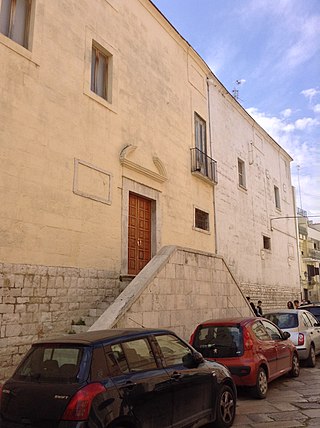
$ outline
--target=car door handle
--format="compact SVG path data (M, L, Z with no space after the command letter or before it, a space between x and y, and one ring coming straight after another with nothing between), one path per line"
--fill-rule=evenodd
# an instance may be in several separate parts
M171 376L171 378L176 380L180 379L183 375L181 373L177 372L173 372Z

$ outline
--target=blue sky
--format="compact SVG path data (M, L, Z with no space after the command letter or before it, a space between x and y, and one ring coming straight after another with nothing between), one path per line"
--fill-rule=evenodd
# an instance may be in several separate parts
M252 116L291 156L294 160L291 164L292 182L296 189L297 205L307 211L309 215L319 215L313 222L320 222L320 0L152 0L176 29L192 46L206 62L217 77L231 93L234 88L239 89L239 102ZM236 85L237 79L242 84Z

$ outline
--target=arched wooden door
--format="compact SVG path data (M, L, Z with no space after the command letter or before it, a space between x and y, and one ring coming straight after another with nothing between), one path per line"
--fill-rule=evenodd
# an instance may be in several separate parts
M128 231L128 274L134 275L140 272L144 266L148 263L151 258L151 202L150 200L135 194L129 192L129 208Z

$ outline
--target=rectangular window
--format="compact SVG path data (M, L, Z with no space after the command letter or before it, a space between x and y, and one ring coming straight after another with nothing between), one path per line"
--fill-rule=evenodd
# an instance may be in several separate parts
M276 186L274 186L274 190L275 204L276 208L280 210L281 206L280 205L280 197L279 188Z
M26 48L28 48L28 43L30 23L31 0L1 0L0 21L0 32L17 43Z
M244 161L242 161L239 157L238 160L238 183L240 187L245 188L246 188L246 184L245 169L245 165Z
M109 102L111 102L110 79L110 69L111 57L106 51L104 52L93 44L92 49L91 74L91 90L95 93Z
M208 213L196 208L195 209L195 228L201 229L204 230L209 231L209 215Z
M206 123L199 115L195 113L195 147L200 151L206 155L207 151L206 144Z
M263 236L263 249L271 250L271 239L269 237L265 236Z

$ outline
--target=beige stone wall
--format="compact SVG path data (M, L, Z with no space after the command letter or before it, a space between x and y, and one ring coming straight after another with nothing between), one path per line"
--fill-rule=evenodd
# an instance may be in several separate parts
M0 382L11 374L13 369L18 363L22 356L34 341L43 338L49 338L54 336L69 333L72 329L72 320L76 323L81 319L85 322L92 308L96 308L102 300L107 305L114 301L120 291L120 285L118 277L114 272L92 269L85 269L28 265L6 264L0 263Z
M193 120L195 110L207 120L206 65L168 24L148 1L126 0L98 1L86 0L54 1L36 0L30 50L25 49L0 34L0 120L1 126L0 181L0 262L101 269L120 271L121 255L127 252L122 247L127 231L121 227L123 217L127 215L123 210L123 183L124 177L160 193L158 209L162 219L156 226L158 234L154 253L164 244L175 244L214 252L213 205L213 188L192 175L190 165L190 147L194 146ZM112 100L109 104L90 90L91 54L93 39L113 55L112 88ZM211 229L209 235L193 230L194 205L210 213ZM129 144L136 148L127 158L138 167L134 170L120 164L120 152ZM160 159L166 172L166 181L160 182L144 172L159 173L153 161L154 156Z
M196 252L192 250L174 247L163 247L159 253L149 264L128 286L118 297L115 301L93 325L89 330L96 330L114 327L137 327L138 325L146 327L160 327L172 329L187 340L198 323L208 319L245 316L251 315L251 310L245 298L222 258L213 254Z
M213 89L211 126L214 134L209 135L207 80L210 70L204 62L147 0L36 0L33 4L30 50L24 49L0 33L0 279L0 358L7 364L15 363L26 345L36 338L67 329L72 318L84 314L110 292L111 302L119 292L119 275L127 273L127 239L128 195L131 190L151 199L155 208L153 228L152 257L166 244L193 249L185 255L189 263L170 263L164 278L157 279L165 293L157 295L157 280L145 296L145 323L170 325L186 337L194 323L203 317L222 316L243 307L241 293L220 258L201 255L196 263L197 253L213 254L216 250L215 211L218 230L218 253L223 255L235 278L242 283L270 287L296 287L295 256L288 253L293 244L291 223L287 222L274 234L268 229L272 194L265 178L266 169L270 171L271 182L287 189L287 199L283 203L283 214L292 212L290 181L279 165L288 158L261 130L268 149L251 151L250 140L255 138L252 130L256 125L235 107L235 102L217 80ZM207 121L207 140L213 142L207 153L218 160L219 182L216 187L191 174L190 148L194 148L194 112ZM93 39L113 56L112 99L109 103L90 91L91 50ZM250 185L245 195L235 188L237 155L249 162L254 152ZM209 213L210 232L202 232L194 228L194 207ZM276 237L273 253L261 257L261 234L264 230ZM160 318L153 314L168 304L170 308ZM133 306L135 317L140 320L139 307Z
M215 189L215 205L217 240L217 253L222 255L233 273L245 291L251 291L256 295L262 293L273 305L277 304L277 297L284 289L289 301L300 295L299 259L296 227L294 194L292 189L290 167L291 158L245 111L234 99L231 95L218 88L214 78L210 87L210 98L212 109L211 125L213 137L212 141L213 149L219 168L219 184ZM245 170L245 188L239 186L238 167L238 158L244 162ZM275 205L274 185L278 187L280 196L280 210ZM263 248L263 236L270 238L271 249L267 250Z

